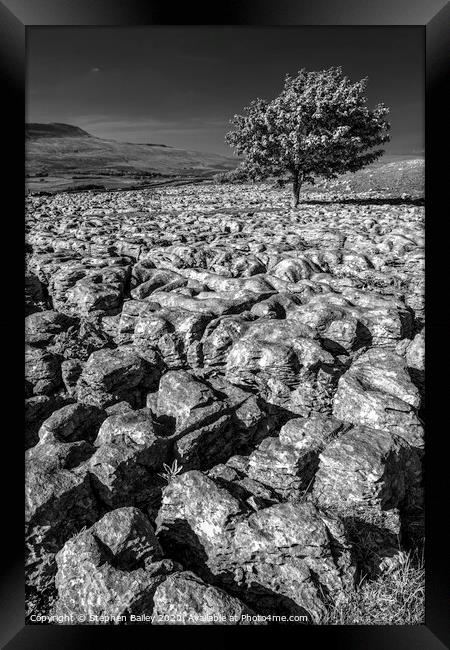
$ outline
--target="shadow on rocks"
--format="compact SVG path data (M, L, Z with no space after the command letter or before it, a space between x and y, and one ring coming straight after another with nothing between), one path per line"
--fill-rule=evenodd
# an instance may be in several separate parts
M399 548L399 538L393 531L355 516L349 516L342 519L350 543L352 561L356 567L355 580L357 584L363 577L374 578L381 574L380 567L381 559L392 550Z
M207 565L208 557L203 546L198 537L185 520L178 520L171 524L170 538L164 535L164 530L159 534L158 538L165 554L183 565L187 570L191 570L207 583L225 590L229 594L237 597L258 614L263 615L272 615L287 616L294 615L310 617L309 613L290 598L259 584L254 582L246 585L238 584L232 572L226 571L214 574Z
M179 562L188 569L194 571L201 578L207 582L212 583L215 578L207 565L208 558L203 545L186 520L177 519L176 521L171 523L170 535L165 535L164 530L158 536L159 541L166 555Z
M304 205L342 204L363 206L370 205L406 205L421 206L425 205L425 199L422 197L418 198L410 197L393 197L353 198L347 197L349 198L339 198L307 199L299 202L299 206Z

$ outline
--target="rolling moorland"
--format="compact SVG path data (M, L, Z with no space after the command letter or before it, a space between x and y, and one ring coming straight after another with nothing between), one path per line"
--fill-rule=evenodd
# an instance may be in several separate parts
M125 145L149 154L139 165L152 173L171 173L166 185L108 191L64 191L26 196L26 460L27 622L90 622L128 623L132 615L156 624L215 622L227 624L266 623L273 616L292 616L294 622L320 624L423 624L424 583L420 552L423 543L424 367L424 246L423 159L384 160L358 173L305 189L299 207L291 208L290 191L271 182L239 185L215 182L212 176L227 159L196 157L194 167L182 171L186 153L161 146ZM114 144L77 134L72 139L90 143L74 157L50 153L69 146L67 133L56 148L53 136L31 134L27 144L28 169L61 174L69 185L81 169L95 171L102 150L106 169L137 168L137 158L121 159Z
M238 162L236 158L201 152L186 151L161 144L132 144L98 138L75 126L64 124L31 124L26 124L26 187L31 193L89 189L105 190L142 188L168 184L205 181L219 172L235 169ZM354 174L346 174L333 181L323 181L313 186L305 186L306 191L347 193L352 192L390 192L398 196L404 193L417 197L423 196L424 186L424 159L407 156L390 156Z
M51 123L53 124L26 124L26 165L27 187L32 190L55 191L78 188L89 185L104 189L138 187L155 180L204 178L220 171L233 169L238 162L233 158L210 153L195 152L178 149L162 144L135 144L97 138L77 127L71 125Z

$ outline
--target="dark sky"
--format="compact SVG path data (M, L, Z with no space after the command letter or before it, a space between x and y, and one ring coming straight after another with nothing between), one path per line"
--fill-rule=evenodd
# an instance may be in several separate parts
M293 74L302 67L314 70L340 65L353 81L369 76L368 101L371 107L381 100L391 108L392 139L386 150L388 154L422 154L424 147L424 44L422 28L408 27L299 28L291 27L168 27L124 28L32 28L28 29L27 104L27 122L63 122L79 126L96 136L124 141L163 143L187 149L231 154L224 141L229 119L255 97L271 99L281 90L285 73Z

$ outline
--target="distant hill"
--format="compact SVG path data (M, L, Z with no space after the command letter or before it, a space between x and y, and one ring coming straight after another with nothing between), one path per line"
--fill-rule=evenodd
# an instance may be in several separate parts
M88 138L93 136L80 128L75 126L61 123L50 123L46 124L36 123L29 123L25 125L25 134L26 138L34 139L37 138L50 138L79 137L84 137Z
M54 123L46 124L30 123L25 125L26 145L26 166L27 184L30 189L49 190L75 188L87 183L100 184L108 188L129 186L155 177L183 177L187 176L208 177L219 171L233 169L238 163L234 158L211 153L183 150L161 144L140 144L120 142L96 137L73 125Z

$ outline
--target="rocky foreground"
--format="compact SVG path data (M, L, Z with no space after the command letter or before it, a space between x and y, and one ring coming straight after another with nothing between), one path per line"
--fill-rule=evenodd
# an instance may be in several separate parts
M354 589L362 573L375 577L393 568L401 549L417 544L423 536L422 496L424 331L424 209L419 206L340 202L305 203L291 210L288 192L266 186L196 185L153 191L27 197L26 357L27 620L61 620L63 613L100 622L129 622L134 616L157 623L199 623L218 615L229 625L256 621L255 615L286 615L320 624L328 605Z

